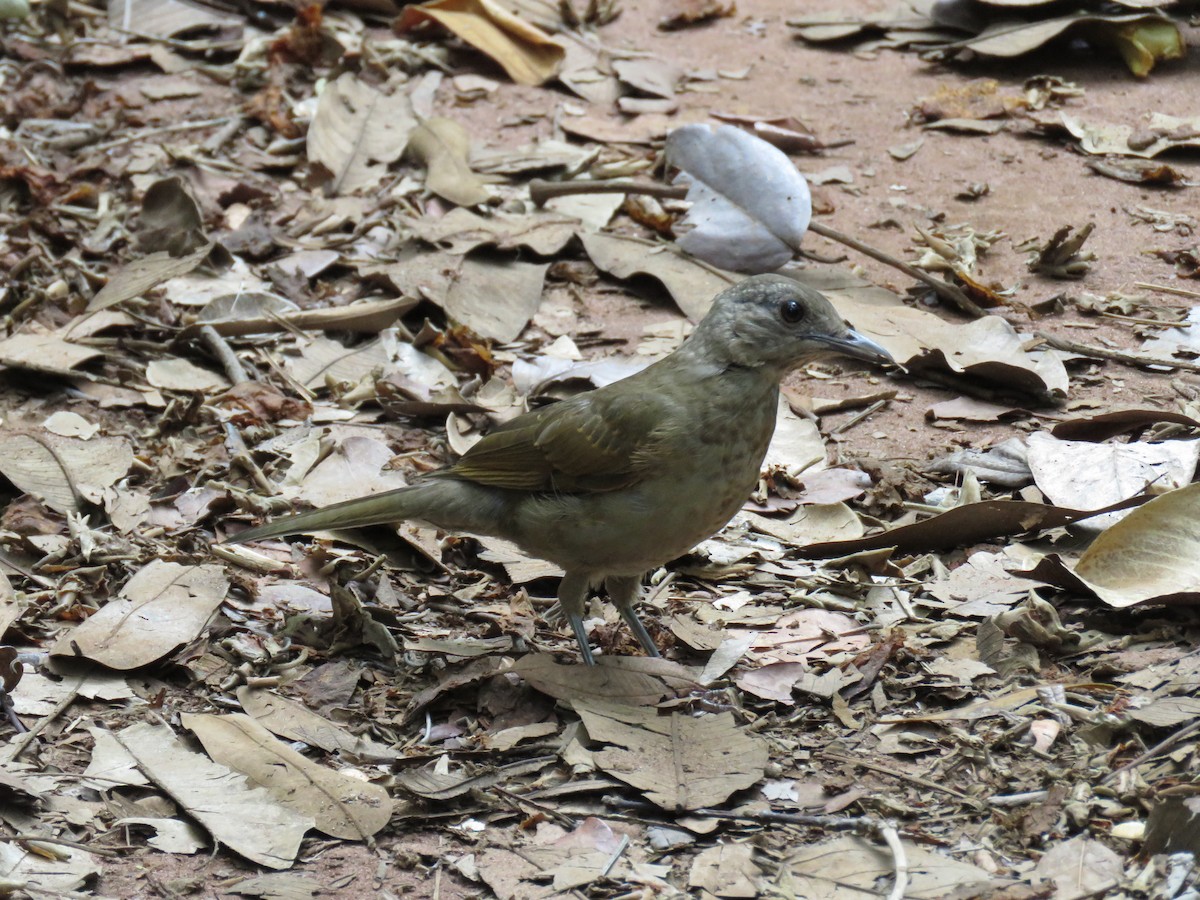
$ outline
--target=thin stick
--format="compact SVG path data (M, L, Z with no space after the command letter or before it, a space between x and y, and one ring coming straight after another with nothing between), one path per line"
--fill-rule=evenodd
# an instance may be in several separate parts
M920 270L899 259L836 230L811 220L809 231L849 247L877 261L897 269L930 287L941 297L965 313L975 318L981 318L990 314L970 299L961 288ZM537 207L556 197L592 193L633 193L673 199L683 199L687 192L686 186L664 185L628 179L618 179L599 181L578 180L566 182L555 182L535 178L529 184L530 196ZM791 247L796 253L802 252L799 247Z
M975 303L957 286L931 275L849 236L814 221L809 224L809 229L815 233L850 247L869 257L899 270L932 288L939 296L956 306L959 310L975 318L981 318L990 314Z
M1200 371L1200 364L1178 360L1144 356L1065 340L1042 332L1035 332L1035 336L1053 348L1061 351L1080 354L1091 358L1114 361L1133 367L1154 366L1161 366L1191 371Z
M1137 288L1162 292L1191 298L1200 299L1200 292L1193 291L1166 285L1156 285L1151 283L1137 282L1133 286Z
M221 365L228 380L234 385L248 383L250 379L236 354L231 347L212 325L205 324L199 330L200 341L217 360Z

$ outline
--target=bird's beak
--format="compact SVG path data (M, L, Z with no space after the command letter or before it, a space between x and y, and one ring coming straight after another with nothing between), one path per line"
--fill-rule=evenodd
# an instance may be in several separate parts
M887 350L877 343L853 329L848 328L845 334L840 336L822 336L821 340L826 343L835 351L848 356L879 364L895 365L896 361Z

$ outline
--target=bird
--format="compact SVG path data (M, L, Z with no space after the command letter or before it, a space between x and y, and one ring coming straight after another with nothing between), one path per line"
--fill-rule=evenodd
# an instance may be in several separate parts
M657 657L659 650L636 613L644 575L691 550L730 521L756 487L776 422L781 379L796 364L830 352L878 364L895 363L887 350L846 323L824 295L794 279L779 275L756 275L718 292L708 311L679 348L636 374L583 394L526 412L490 431L455 462L407 486L284 517L234 534L227 541L241 543L288 534L419 520L445 531L503 538L565 571L556 596L587 666L595 664L583 618L589 591L601 584L645 653Z

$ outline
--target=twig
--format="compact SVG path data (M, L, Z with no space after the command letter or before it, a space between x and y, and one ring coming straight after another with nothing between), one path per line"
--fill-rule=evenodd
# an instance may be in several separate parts
M1133 286L1137 288L1156 291L1186 297L1200 299L1200 292L1188 290L1172 286L1164 285L1156 285L1151 283L1139 282L1135 282Z
M943 792L973 806L979 806L979 801L955 789L927 779L860 759L853 758L826 750L821 753L822 757L867 769L885 775L909 782L918 786L929 789Z
M127 143L131 143L146 138L168 133L213 127L224 125L229 121L229 117L220 117L212 119L180 123L143 129L125 136L99 144L92 145L89 149L93 151L106 151Z
M1160 366L1191 371L1200 371L1200 364L1184 361L1151 357L1069 341L1039 331L1034 333L1036 337L1053 348L1061 351L1078 354L1092 358L1118 362L1131 367Z
M899 270L932 288L938 295L972 317L981 318L990 314L970 299L959 287L920 270L897 258L827 226L811 220L808 230L849 247L869 257ZM538 207L554 197L589 193L636 193L665 198L683 199L687 192L686 186L664 185L628 179L558 182L535 179L529 183L530 197ZM802 252L799 247L791 247L796 253Z
M1200 730L1200 721L1196 721L1182 728L1128 763L1113 771L1100 780L1100 784L1107 784L1128 771L1139 766L1156 756L1170 749L1188 737Z
M840 434L854 427L867 418L884 407L889 402L885 399L881 399L872 403L868 406L857 413L850 419L832 430L831 434Z
M9 759L14 762L20 757L37 736L65 710L78 696L79 689L86 679L87 675L81 675L71 689L58 702L50 712L35 723L31 729L16 743Z
M199 329L199 336L201 342L217 360L221 365L229 381L234 385L246 383L251 380L247 374L236 354L231 347L212 325L206 324Z
M105 848L92 847L76 841L49 836L21 834L14 835L0 834L0 841L7 842L21 842L42 843L60 845L79 850L99 856L114 857L119 855L118 851Z
M942 298L955 306L961 311L975 318L982 318L990 314L970 299L959 287L920 270L898 259L820 223L812 221L809 226L810 231L850 247L871 258L897 269L929 286Z

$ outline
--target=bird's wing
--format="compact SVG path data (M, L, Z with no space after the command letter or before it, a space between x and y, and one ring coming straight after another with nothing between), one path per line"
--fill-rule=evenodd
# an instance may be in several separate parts
M671 404L662 397L629 390L612 392L602 389L522 415L484 437L445 473L450 476L501 488L564 493L585 493L615 490L638 482L644 475L664 432L664 422L670 421Z

